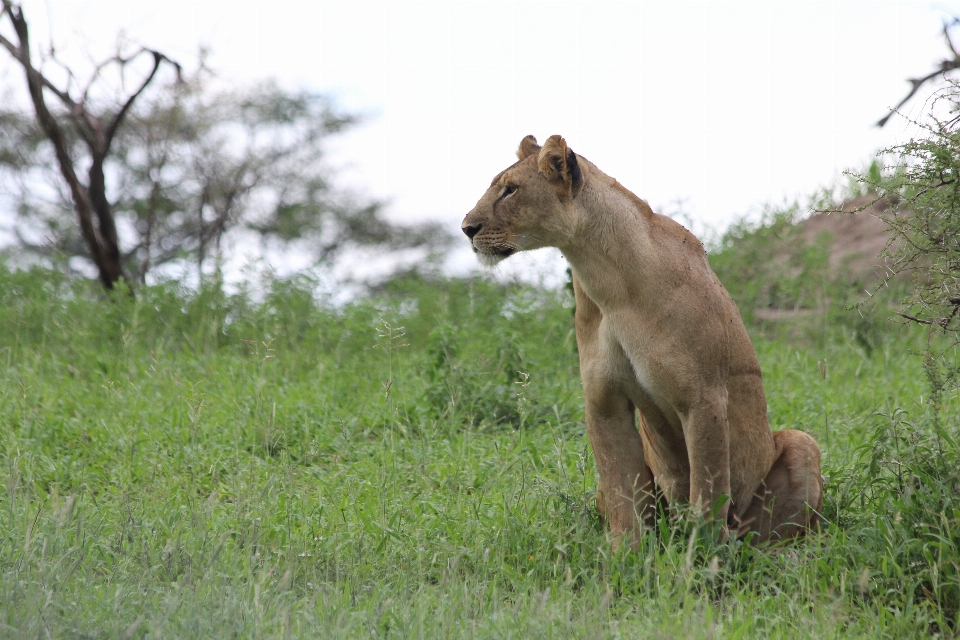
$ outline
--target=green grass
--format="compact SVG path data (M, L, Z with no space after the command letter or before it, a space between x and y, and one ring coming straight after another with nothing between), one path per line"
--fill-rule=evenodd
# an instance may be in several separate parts
M932 419L920 358L924 335L881 322L868 349L843 322L791 332L757 326L752 329L764 374L773 426L803 428L819 438L828 479L823 531L783 550L716 543L682 513L662 520L643 538L640 552L613 554L593 506L596 472L585 433L570 305L566 294L474 281L425 282L412 278L395 281L376 296L335 310L313 301L310 280L266 282L262 301L245 293L228 296L214 283L195 293L164 286L106 300L95 287L44 271L16 272L0 269L0 637L110 638L289 637L664 637L955 637L960 594L956 396L947 397L938 424ZM825 380L816 363L829 362Z

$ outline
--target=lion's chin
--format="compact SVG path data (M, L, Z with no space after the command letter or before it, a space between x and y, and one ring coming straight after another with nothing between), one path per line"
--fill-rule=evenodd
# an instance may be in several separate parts
M493 252L489 252L477 249L475 246L474 251L481 264L486 267L491 267L495 266L508 257L515 253L515 250L510 248L497 249Z
M492 254L480 252L476 252L477 258L482 265L486 267L494 267L509 256L510 254L503 255L501 254Z

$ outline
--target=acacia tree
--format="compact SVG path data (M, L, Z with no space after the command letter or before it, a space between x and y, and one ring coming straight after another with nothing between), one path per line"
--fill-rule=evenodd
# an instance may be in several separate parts
M891 205L882 214L891 236L886 251L891 259L888 279L900 274L911 274L912 284L897 315L910 322L926 326L929 331L924 365L931 388L931 398L934 409L939 411L941 395L957 382L960 370L956 355L960 342L960 128L960 117L937 118L938 104L947 101L954 109L960 102L960 84L951 81L934 96L924 121L915 122L923 133L903 144L882 151L897 162L876 180L861 175L860 179Z
M927 112L922 120L912 122L922 133L907 142L883 150L880 155L895 161L881 173L854 176L887 203L882 216L890 234L886 250L889 272L884 284L894 277L903 274L912 276L912 283L897 315L909 322L926 326L929 332L924 366L931 388L931 399L935 412L939 411L942 394L960 381L960 364L957 360L957 350L960 346L960 116L956 115L960 102L960 83L949 78L927 103ZM877 125L881 126L926 83L937 78L942 80L951 72L960 68L960 55L951 37L950 29L960 25L960 18L944 24L943 32L951 56L939 62L936 70L922 77L910 79L912 91Z
M887 249L895 259L894 272L910 271L916 274L915 285L898 316L958 337L954 343L960 343L960 114L960 82L948 78L929 102L925 120L913 122L923 133L907 142L885 149L881 153L896 160L896 164L882 178L859 177L894 204L885 218L892 237ZM951 72L960 68L960 56L951 36L951 29L960 25L960 17L944 23L943 33L950 55L939 62L934 71L922 77L909 79L912 89L886 118L877 123L881 126L926 83L937 78L944 79Z
M99 64L86 85L77 87L70 73L65 88L59 88L32 62L29 29L21 7L8 0L2 0L0 24L5 16L14 29L16 42L0 34L0 43L23 68L37 124L44 138L52 145L58 170L69 191L69 196L83 240L104 286L109 289L124 275L114 213L107 196L104 165L110 155L118 132L133 105L156 76L162 64L166 62L179 71L179 66L158 51L142 48L127 57L118 54ZM103 106L99 115L93 112L91 89L107 66L116 66L123 75L130 64L145 56L152 57L152 64L135 89L112 104ZM77 144L71 144L71 139L81 141L89 166L86 183L82 182L77 171ZM46 95L54 96L61 108L55 115L47 106Z

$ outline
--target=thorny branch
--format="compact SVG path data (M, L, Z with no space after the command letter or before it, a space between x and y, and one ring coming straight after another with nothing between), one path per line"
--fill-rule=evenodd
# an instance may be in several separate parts
M938 77L960 68L960 56L953 42L949 31L951 27L960 24L960 18L954 18L951 22L943 22L943 33L947 46L953 57L941 60L934 71L921 78L908 78L907 80L911 85L911 89L905 97L881 119L875 125L882 128L893 115L916 94L924 84Z

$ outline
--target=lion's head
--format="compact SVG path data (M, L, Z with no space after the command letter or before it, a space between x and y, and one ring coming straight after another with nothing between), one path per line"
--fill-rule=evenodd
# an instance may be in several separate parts
M577 209L574 202L583 184L583 175L576 154L568 148L564 139L557 135L551 136L541 148L533 136L528 135L521 141L517 154L519 160L494 178L489 188L462 223L462 230L471 240L474 251L482 263L492 266L516 252L550 246L563 247L576 230Z

